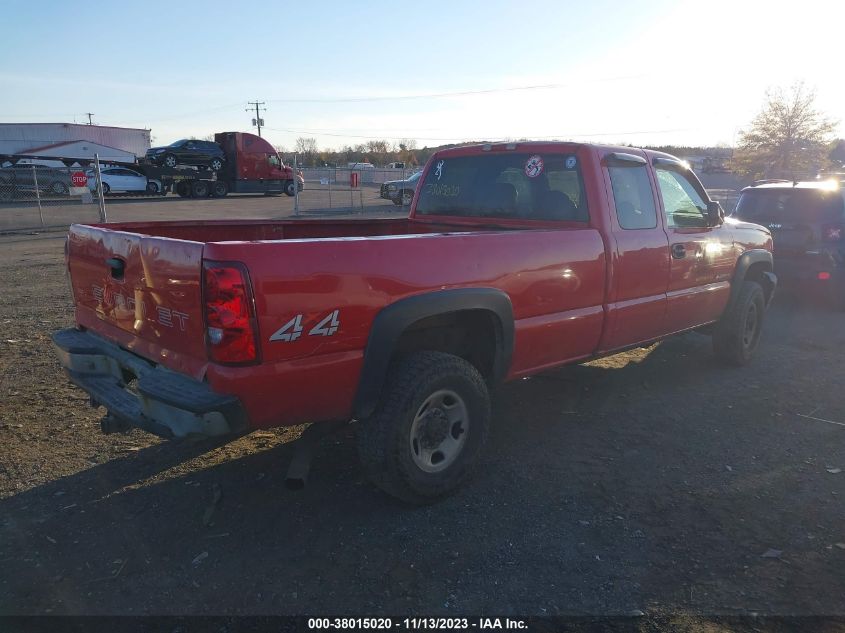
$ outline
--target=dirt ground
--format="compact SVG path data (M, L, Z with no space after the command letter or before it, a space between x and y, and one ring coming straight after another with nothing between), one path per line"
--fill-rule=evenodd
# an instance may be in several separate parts
M477 476L454 497L421 510L403 507L365 483L357 463L351 428L321 442L306 490L286 491L283 476L300 428L256 433L222 445L165 442L139 432L104 437L97 426L103 411L89 408L86 396L65 380L50 346L49 333L73 322L62 262L63 233L0 236L0 614L574 614L619 613L845 615L845 362L845 318L803 299L780 294L770 312L758 356L747 369L725 369L712 358L709 338L693 333L659 345L506 385L497 396L492 437Z

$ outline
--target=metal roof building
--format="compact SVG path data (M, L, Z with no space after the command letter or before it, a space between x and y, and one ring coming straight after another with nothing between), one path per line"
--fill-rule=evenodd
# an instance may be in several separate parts
M144 156L150 145L150 130L142 129L68 123L0 123L0 154L20 154L33 153L35 149L80 141L84 141L129 153L135 156Z

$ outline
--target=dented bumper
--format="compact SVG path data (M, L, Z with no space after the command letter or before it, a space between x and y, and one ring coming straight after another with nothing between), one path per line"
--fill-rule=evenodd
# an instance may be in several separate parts
M112 416L127 424L166 438L183 437L190 435L220 436L247 429L247 417L237 397L215 393L208 384L150 362L92 333L70 328L53 333L52 339L60 361L71 381L88 393L94 404L104 406Z

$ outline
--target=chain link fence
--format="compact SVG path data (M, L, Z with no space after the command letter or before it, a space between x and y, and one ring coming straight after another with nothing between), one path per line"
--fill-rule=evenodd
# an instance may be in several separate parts
M0 232L7 231L33 230L66 226L74 222L99 222L102 216L101 199L93 193L87 184L81 184L80 175L85 175L86 170L81 168L55 167L42 164L19 163L0 166ZM88 172L96 179L96 171Z
M317 212L329 213L338 212L386 212L407 213L415 191L421 169L392 169L323 167L301 169L303 181L300 193L297 200L297 210L302 213Z

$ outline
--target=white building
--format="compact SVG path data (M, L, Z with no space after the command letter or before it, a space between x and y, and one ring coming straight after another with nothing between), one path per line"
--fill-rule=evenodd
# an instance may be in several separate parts
M0 154L32 154L56 156L68 158L91 158L96 151L102 158L105 153L110 153L112 160L132 161L136 157L143 157L150 146L150 130L142 129L68 123L0 123Z

